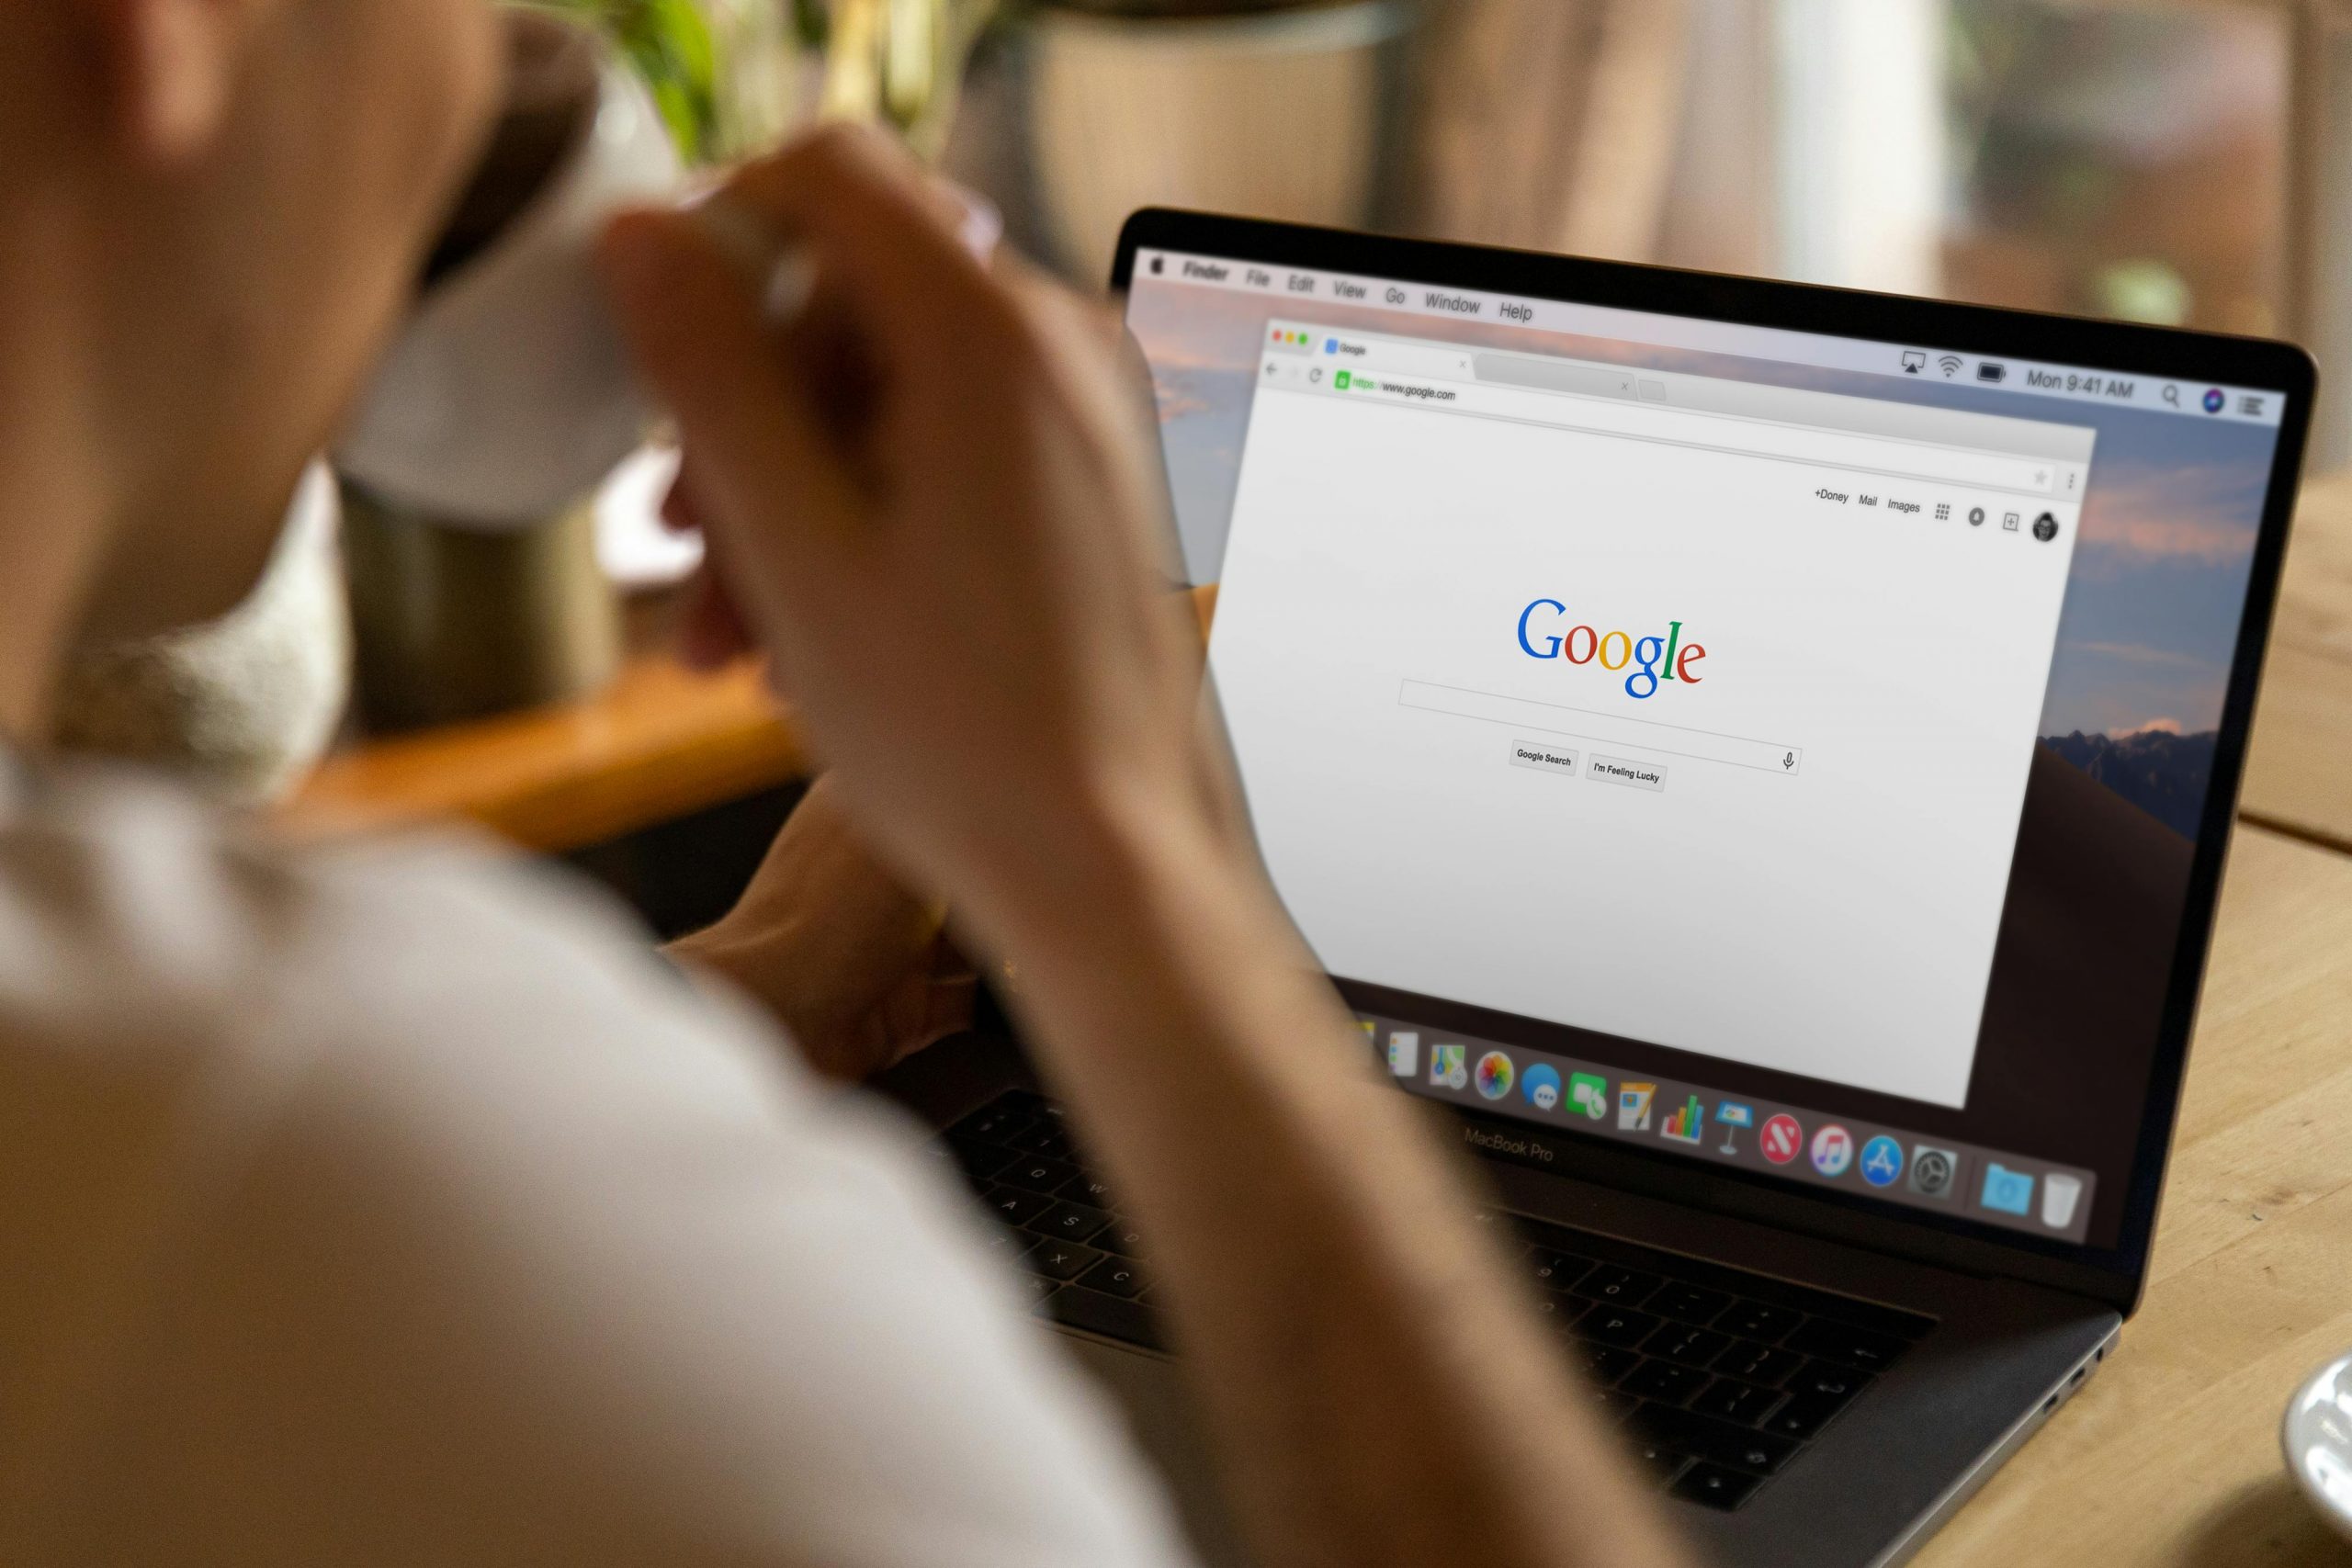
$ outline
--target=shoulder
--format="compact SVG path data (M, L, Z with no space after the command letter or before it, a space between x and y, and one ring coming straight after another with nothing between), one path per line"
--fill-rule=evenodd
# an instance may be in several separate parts
M916 1562L942 1540L1003 1546L1002 1562L1163 1563L1179 1555L1151 1488L1123 1461L1114 1425L1042 1350L967 1214L884 1113L820 1089L759 1021L673 973L628 919L565 880L456 840L308 853L245 836L164 790L107 779L57 785L0 821L0 1250L25 1265L0 1282L0 1333L17 1374L0 1385L0 1456L63 1420L191 1475L212 1473L219 1432L238 1431L264 1460L224 1480L258 1532L282 1531L308 1495L378 1495L419 1530L410 1560L465 1554L507 1527L579 1546L571 1560L705 1560L682 1545L719 1534L795 1546L794 1560ZM499 1498L487 1536L441 1536L488 1485ZM362 1560L326 1520L313 1560ZM332 1387L334 1420L315 1426L289 1418ZM121 1397L130 1366L148 1368L141 1393Z

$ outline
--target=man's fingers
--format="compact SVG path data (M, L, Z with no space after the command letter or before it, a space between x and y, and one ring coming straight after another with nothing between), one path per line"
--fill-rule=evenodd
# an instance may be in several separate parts
M991 210L925 175L897 145L871 131L835 126L816 133L790 150L743 169L729 186L724 199L769 224L779 243L801 245L812 254L829 288L847 302L892 358L940 352L947 328L966 332L1000 295L989 277L999 226Z
M767 515L779 496L794 495L797 513L819 528L830 521L836 528L862 513L864 502L780 352L752 285L722 244L713 241L691 213L649 212L624 216L609 229L601 253L605 274L628 342L642 373L678 421L694 455L690 475L696 506L728 513L723 521L744 527ZM778 537L762 545L791 553L808 545L808 538Z

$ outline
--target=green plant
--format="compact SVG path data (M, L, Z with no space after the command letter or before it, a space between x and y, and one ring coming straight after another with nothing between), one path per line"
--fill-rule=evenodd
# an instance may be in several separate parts
M542 8L590 18L604 28L616 39L648 85L684 157L697 162L714 153L721 122L719 50L709 18L696 0L526 0Z

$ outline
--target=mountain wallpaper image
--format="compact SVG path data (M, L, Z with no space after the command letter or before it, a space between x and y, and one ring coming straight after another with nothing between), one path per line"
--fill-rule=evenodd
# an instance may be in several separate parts
M2041 743L2064 761L2187 839L2195 837L2210 782L2217 736L2213 730L2186 735L2154 729L2118 737L2076 733L2043 739Z

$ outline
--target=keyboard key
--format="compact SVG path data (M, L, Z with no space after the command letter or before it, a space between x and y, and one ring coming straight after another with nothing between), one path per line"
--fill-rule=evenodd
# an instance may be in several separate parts
M1053 1200L1042 1194L1001 1186L990 1190L981 1201L1002 1224L1017 1227L1023 1225L1053 1206Z
M1092 1173L1082 1170L1060 1190L1058 1195L1071 1201L1106 1211L1115 1208L1107 1179Z
M1784 1385L1791 1393L1842 1404L1871 1381L1868 1375L1829 1362L1812 1361Z
M1636 1350L1580 1340L1575 1347L1575 1359L1592 1381L1603 1384L1613 1384L1642 1361L1642 1358Z
M1525 1258L1526 1267L1538 1284L1548 1290L1565 1290L1589 1272L1594 1266L1590 1259L1538 1247L1530 1250Z
M1114 1218L1111 1226L1091 1239L1091 1245L1133 1260L1141 1260L1147 1256L1141 1234L1130 1222Z
M1638 1345L1658 1327L1660 1320L1642 1312L1610 1306L1604 1303L1596 1304L1576 1325L1577 1335L1607 1345L1627 1347Z
M1894 1363L1906 1347L1902 1339L1822 1317L1813 1317L1785 1339L1787 1347L1808 1355L1842 1363L1870 1372L1882 1371Z
M1645 1303L1645 1309L1671 1319L1693 1325L1707 1325L1735 1300L1729 1293L1679 1281L1670 1281Z
M1089 1247L1052 1238L1045 1238L1022 1258L1023 1264L1033 1271L1063 1281L1077 1280L1102 1260L1104 1255Z
M1155 1350L1166 1349L1161 1316L1147 1305L1082 1287L1072 1286L1060 1289L1044 1302L1039 1311L1064 1325Z
M1711 1380L1713 1374L1700 1369L1653 1359L1645 1360L1622 1381L1619 1386L1626 1392L1645 1399L1668 1404L1681 1404Z
M1706 1366L1731 1343L1730 1337L1709 1329L1690 1326L1680 1323L1669 1323L1642 1346L1645 1353L1693 1367Z
M1077 1167L1060 1161L1033 1155L1013 1161L996 1175L1000 1182L1042 1194L1053 1194L1077 1176Z
M1072 1147L1067 1133L1059 1124L1042 1123L1006 1140L1009 1145L1023 1152L1069 1162L1072 1156Z
M969 1181L976 1183L983 1182L1020 1157L1011 1149L959 1137L951 1137L944 1147Z
M1638 1406L1639 1401L1633 1396L1616 1389L1594 1387L1589 1387L1587 1392L1605 1421L1615 1422Z
M1555 1328L1566 1331L1593 1307L1593 1303L1554 1291L1536 1292L1535 1308Z
M1670 1495L1682 1500L1726 1511L1737 1508L1760 1484L1758 1478L1710 1463L1700 1463L1682 1474L1671 1486Z
M1573 1287L1577 1293L1597 1300L1624 1306L1637 1305L1665 1281L1658 1276L1615 1265L1602 1265L1590 1271Z
M1029 1130L1036 1124L1035 1117L1023 1109L999 1100L966 1117L949 1129L949 1138L1007 1145L1011 1139Z
M1747 1427L1757 1426L1785 1396L1779 1391L1729 1378L1719 1378L1689 1404L1696 1412Z
M1657 1443L1639 1442L1633 1447L1632 1455L1637 1466L1651 1475L1661 1487L1670 1482L1690 1462L1689 1457Z
M1843 1408L1847 1401L1843 1399L1826 1399L1817 1395L1797 1395L1792 1397L1761 1424L1765 1431L1801 1441L1810 1440Z
M1714 1369L1725 1375L1756 1383L1777 1385L1804 1364L1804 1359L1793 1351L1758 1344L1748 1340L1736 1340L1714 1360Z
M1758 1475L1772 1475L1796 1450L1796 1444L1781 1437L1743 1427L1690 1411L1646 1403L1629 1418L1632 1428L1645 1438L1702 1460Z
M1742 1298L1736 1301L1730 1309L1713 1322L1713 1326L1734 1335L1768 1343L1777 1343L1803 1320L1804 1314L1796 1310Z
M1062 1201L1028 1224L1026 1228L1038 1234L1073 1242L1085 1242L1109 1225L1112 1217L1105 1212Z
M1080 1280L1080 1284L1124 1298L1133 1298L1140 1295L1148 1285L1138 1266L1124 1258L1106 1258Z

